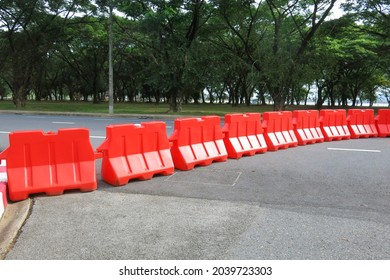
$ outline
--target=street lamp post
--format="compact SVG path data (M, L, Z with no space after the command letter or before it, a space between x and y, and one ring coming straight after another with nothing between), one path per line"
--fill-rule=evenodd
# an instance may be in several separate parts
M109 113L111 116L114 112L114 102L113 93L114 89L113 84L113 60L112 56L113 44L113 6L112 1L110 1L109 8Z

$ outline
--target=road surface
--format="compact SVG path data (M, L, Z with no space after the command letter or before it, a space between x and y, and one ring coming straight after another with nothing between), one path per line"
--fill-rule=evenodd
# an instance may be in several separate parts
M121 187L113 187L103 182L100 177L101 160L97 160L98 190L88 193L73 191L57 196L34 195L32 211L22 229L15 244L5 259L81 259L121 259L288 259L390 259L390 138L370 138L309 145L218 163L205 167L198 167L191 171L177 171L172 176L159 176L147 181L132 181ZM121 123L135 123L152 120L133 118L109 118L72 116L16 115L2 114L0 118L0 148L6 148L9 131L39 129L53 131L67 127L88 127L90 131L92 145L96 148L105 139L105 127L110 124ZM168 136L172 133L173 120L166 120Z

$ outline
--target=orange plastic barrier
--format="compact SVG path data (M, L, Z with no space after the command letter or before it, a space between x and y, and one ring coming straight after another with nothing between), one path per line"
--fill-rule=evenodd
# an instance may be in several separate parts
M224 142L229 158L239 159L244 155L252 156L257 153L265 153L267 150L267 146L265 141L261 124L261 117L260 113L249 113L245 114L229 114L225 115L225 123L222 129L224 136Z
M376 127L378 132L378 136L381 137L386 137L390 136L390 109L380 109L379 108L378 113L375 119Z
M262 125L264 129L264 135L269 152L270 151L276 151L280 149L285 149L290 147L294 147L298 146L298 141L293 131L292 112L288 111L284 111L282 112L267 112L263 113L263 118Z
M217 116L205 116L207 117L176 119L174 123L174 131L169 140L171 143L171 152L174 164L177 169L184 170L191 170L197 165L204 166L209 165L215 161L219 162L227 160L227 152L223 140L223 135L220 123L220 118Z
M155 174L169 175L174 173L174 167L170 151L170 146L166 132L166 126L164 122L151 122L147 123L135 124L111 125L106 127L106 139L97 150L103 154L101 173L102 179L106 182L114 186L125 185L132 179L146 180L152 178Z
M294 110L293 113L293 121L294 131L298 141L298 145L303 145L324 142L324 137L322 133L320 128L319 117L319 112L316 110Z
M83 191L92 191L97 188L97 184L95 168L95 160L96 156L90 142L88 129L59 129L58 134L50 132L46 134L41 131L27 131L11 132L9 135L10 146L0 154L0 159L7 159L8 191L10 200L17 201L26 199L31 194L44 192L48 195L57 195L62 194L65 190L76 189Z
M320 110L320 124L321 130L324 136L324 140L328 142L334 140L348 140L351 136L349 130L347 126L346 114L346 110L342 109L334 110L328 109Z
M349 131L352 139L361 138L376 137L378 136L378 132L376 128L375 123L374 110L370 109L360 110L362 109L349 109L348 111L347 122Z

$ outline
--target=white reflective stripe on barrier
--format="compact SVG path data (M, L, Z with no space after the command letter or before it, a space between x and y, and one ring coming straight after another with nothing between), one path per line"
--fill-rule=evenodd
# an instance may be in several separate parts
M7 182L7 177L6 166L6 162L5 160L1 160L0 167L0 182Z
M0 219L1 219L3 214L5 210L5 206L3 200L3 194L4 193L0 192Z

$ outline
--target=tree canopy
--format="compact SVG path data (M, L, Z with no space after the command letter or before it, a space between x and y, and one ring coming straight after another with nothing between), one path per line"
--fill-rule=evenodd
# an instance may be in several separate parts
M368 102L372 105L378 96L386 97L390 105L390 51L389 47L390 27L389 15L390 5L388 0L341 1L337 0L158 0L143 1L105 0L96 1L76 0L3 0L0 5L0 97L11 96L16 107L23 107L29 99L42 100L81 100L98 103L108 99L109 6L114 9L113 28L113 56L114 102L165 102L170 104L170 111L179 112L183 103L194 102L226 102L236 106L242 104L249 106L253 103L265 104L270 101L276 110L283 110L287 104L300 104L307 101L310 92L318 108L327 103L333 106ZM344 13L338 18L331 17L340 2Z

